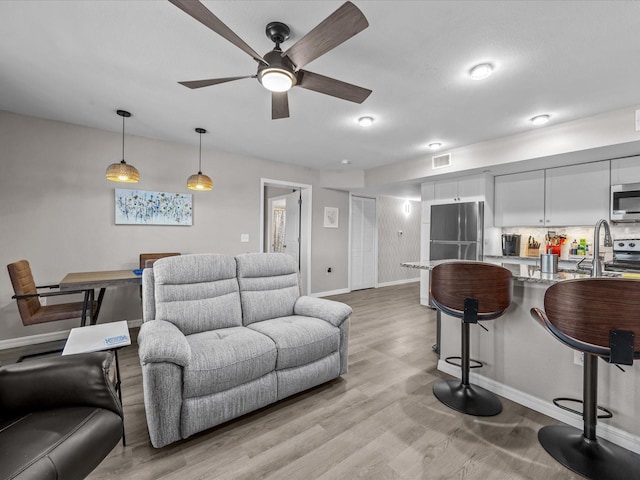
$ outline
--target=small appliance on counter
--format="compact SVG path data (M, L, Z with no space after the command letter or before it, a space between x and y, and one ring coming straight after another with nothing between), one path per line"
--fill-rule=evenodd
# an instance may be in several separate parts
M502 234L502 256L520 256L520 234Z

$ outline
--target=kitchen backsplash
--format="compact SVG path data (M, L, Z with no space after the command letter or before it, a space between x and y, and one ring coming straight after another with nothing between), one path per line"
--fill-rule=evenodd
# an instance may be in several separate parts
M564 234L567 238L567 242L562 247L561 258L568 258L571 241L575 240L579 242L581 238L586 239L588 245L591 253L593 250L593 243L594 227L564 227L542 228L527 228L523 227L517 228L502 228L501 234L518 234L521 236L520 243L520 256L527 256L527 245L529 237L540 243L540 253L544 253L545 237L549 231L554 232L558 235ZM611 235L614 240L617 239L640 238L640 223L614 224L610 223ZM601 246L604 236L604 228L601 228L600 242Z

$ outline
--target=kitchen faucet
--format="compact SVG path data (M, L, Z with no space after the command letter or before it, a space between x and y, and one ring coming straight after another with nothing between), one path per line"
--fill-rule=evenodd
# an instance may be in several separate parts
M604 219L600 219L596 224L594 230L594 238L593 245L594 249L593 254L593 265L591 273L591 277L598 277L602 275L602 264L600 260L600 240L600 229L603 224L605 228L604 242L603 246L608 247L613 247L613 242L610 233L609 223Z

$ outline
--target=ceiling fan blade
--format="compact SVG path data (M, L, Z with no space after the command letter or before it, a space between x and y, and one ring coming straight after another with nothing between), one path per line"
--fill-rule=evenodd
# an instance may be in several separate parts
M287 92L272 92L272 119L288 118L289 116L288 96Z
M219 84L236 80L247 78L252 78L256 76L250 75L248 76L241 76L231 77L193 81L177 82L180 84L189 88L193 89L205 87Z
M168 0L173 4L233 44L254 58L258 62L267 64L266 61L218 18L202 4L197 0Z
M308 71L302 70L298 74L298 81L297 86L310 90L329 95L342 99L361 104L372 92L371 90Z
M282 56L287 56L299 69L342 43L368 27L368 22L360 10L352 2L347 2L339 8L306 35L289 48Z

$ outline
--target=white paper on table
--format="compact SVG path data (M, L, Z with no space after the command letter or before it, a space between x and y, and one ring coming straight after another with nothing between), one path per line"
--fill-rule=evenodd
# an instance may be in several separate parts
M64 348L62 355L67 355L97 351L107 350L124 346L131 345L127 321L119 321L89 326L73 328L70 333Z

